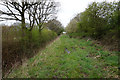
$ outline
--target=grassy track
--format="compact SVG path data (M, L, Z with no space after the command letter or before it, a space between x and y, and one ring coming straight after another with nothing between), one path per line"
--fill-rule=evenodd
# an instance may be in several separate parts
M41 51L35 56L27 61L21 66L19 66L19 68L13 70L13 72L7 77L11 78L15 77L16 78L53 78L77 78L75 77L84 78L82 77L91 78L107 78L114 77L114 78L118 77L118 69L117 71L118 61L117 52L109 52L102 49L102 47L95 45L97 44L92 44L92 41L88 41L84 39L79 39L69 38L67 35L63 35L59 38L45 49ZM70 53L68 54L65 50L66 47Z

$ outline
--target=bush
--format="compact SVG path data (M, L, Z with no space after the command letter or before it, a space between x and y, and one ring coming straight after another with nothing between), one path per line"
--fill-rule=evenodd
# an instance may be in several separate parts
M3 76L4 74L4 73L8 71L14 64L15 63L17 62L22 63L21 61L26 58L29 58L33 56L39 49L40 48L46 47L45 46L46 44L51 41L57 37L57 34L54 32L47 29L43 29L40 33L39 30L36 28L35 28L31 31L25 31L24 30L24 35L22 30L20 30L22 29L16 26L10 26L12 27L7 26L3 26L2 29L3 30L2 33L2 57L3 61L2 59L3 63L2 65L3 71Z
M70 21L70 22L66 28L67 33L71 36L69 37L91 37L93 39L101 41L102 44L103 42L103 45L107 44L109 46L111 43L111 46L115 44L114 48L118 46L119 43L120 45L119 39L120 41L119 31L120 33L120 22L119 24L120 16L120 10L119 8L120 4L119 4L120 2L99 2L101 3L97 2L94 2L87 7L85 11L77 15L80 15L75 17Z

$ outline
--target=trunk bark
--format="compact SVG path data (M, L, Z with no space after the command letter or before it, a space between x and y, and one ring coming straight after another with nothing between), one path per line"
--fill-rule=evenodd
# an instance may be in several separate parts
M25 28L25 23L24 12L21 17L22 19L22 25L21 23L22 29L22 37L26 36L25 35L25 30L26 26Z
M39 25L39 32L41 32L41 29L42 25Z

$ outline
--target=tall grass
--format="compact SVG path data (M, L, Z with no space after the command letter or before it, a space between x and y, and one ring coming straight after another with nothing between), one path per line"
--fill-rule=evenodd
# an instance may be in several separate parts
M40 48L46 47L45 46L46 44L57 37L57 34L54 32L47 29L43 29L40 33L38 29L39 28L35 28L31 31L27 31L27 29L24 33L24 34L23 36L22 29L20 27L14 26L8 27L10 26L3 26L2 29L2 56L3 60L2 58L3 64L2 63L3 72L3 76L7 71L7 74L9 70L13 67L15 63L19 63L22 64L22 60L28 58L32 57L39 49Z

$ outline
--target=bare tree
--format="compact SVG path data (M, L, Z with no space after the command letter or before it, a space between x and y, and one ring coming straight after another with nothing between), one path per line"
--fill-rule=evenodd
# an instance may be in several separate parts
M37 0L31 1L27 0L29 1L25 0L20 1L16 0L16 1L11 0L7 0L9 1L4 1L1 3L0 4L0 5L4 5L2 6L6 7L7 10L0 10L0 21L9 20L13 20L20 21L22 24L22 29L27 29L26 25L25 27L25 22L28 21L30 25L30 30L29 28L30 32L33 28L35 24L38 25L39 29L40 32L43 28L43 26L42 25L47 21L53 18L55 18L54 16L57 11L56 7L57 5L57 3L53 0Z
M16 1L10 0L7 1L7 0L3 1L0 3L0 5L4 5L2 6L6 7L7 10L0 10L0 15L1 13L0 18L0 20L4 21L5 20L12 20L21 21L22 25L22 29L23 29L27 28L25 26L25 11L27 10L27 6L28 6L27 2L24 1L24 0L21 2L20 2L17 0ZM5 15L5 16L4 17L4 15Z
M33 27L33 24L35 24L39 27L39 31L41 31L44 27L42 25L47 22L47 21L51 19L55 19L57 17L55 15L57 11L57 7L56 9L58 3L57 3L53 0L41 0L43 1L35 2L37 3L33 6L28 8L28 9L29 18L31 27L30 31Z

